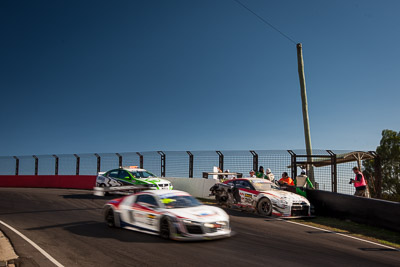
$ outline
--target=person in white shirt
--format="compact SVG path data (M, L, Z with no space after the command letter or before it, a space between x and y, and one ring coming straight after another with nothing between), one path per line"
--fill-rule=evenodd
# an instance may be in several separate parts
M266 171L266 177L269 181L274 182L275 178L274 177L274 173L273 175L270 168L267 168Z

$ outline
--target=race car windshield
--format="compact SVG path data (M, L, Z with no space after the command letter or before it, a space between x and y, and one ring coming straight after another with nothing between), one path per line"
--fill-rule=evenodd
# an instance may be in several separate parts
M136 178L141 178L156 177L155 175L147 171L135 171L130 173Z
M273 189L281 189L274 184L265 182L252 182L252 183L255 188L255 190L260 191L267 191Z
M166 209L182 208L195 207L202 205L197 199L191 196L186 195L182 196L177 195L173 196L166 196L165 198L161 198L161 202L163 203Z

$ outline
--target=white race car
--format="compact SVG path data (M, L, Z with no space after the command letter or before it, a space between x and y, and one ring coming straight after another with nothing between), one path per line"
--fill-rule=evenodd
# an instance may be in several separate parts
M144 169L137 168L137 166L130 166L112 170L105 172L99 172L96 181L96 187L107 187L130 186L140 186L147 187L150 189L163 189L172 190L173 187L170 181L163 179L157 177L153 174Z
M217 207L204 205L195 198L186 192L175 190L147 190L138 193L109 201L104 207L104 218L109 227L121 227L132 230L158 235L165 239L184 240L196 240L225 238L231 236L231 231L229 221L229 217L226 212Z
M294 193L282 190L278 186L266 179L252 178L241 178L239 179L234 179L219 183L210 188L211 195L215 195L217 202L221 205L225 205L229 207L255 211L264 216L291 217L307 217L311 215L310 210L310 202L304 197Z

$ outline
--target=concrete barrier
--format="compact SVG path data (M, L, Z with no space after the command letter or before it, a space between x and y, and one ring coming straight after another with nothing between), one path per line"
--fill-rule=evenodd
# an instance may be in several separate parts
M19 176L11 175L0 175L0 187L20 187L43 188L59 188L82 189L91 189L95 186L96 176L86 175L17 175ZM193 178L168 178L162 177L172 182L174 189L185 191L196 197L209 198L210 188L219 181L213 179Z
M164 177L163 179L169 180L173 185L175 190L180 190L185 191L189 193L193 196L195 197L206 198L210 198L209 196L210 192L209 190L214 184L218 183L218 180L211 179L195 178L178 178Z
M376 199L367 198L350 195L341 194L318 190L307 190L307 194L308 198L315 208L316 215L321 215L344 219L348 219L352 221L373 226L381 227L400 232L400 203Z

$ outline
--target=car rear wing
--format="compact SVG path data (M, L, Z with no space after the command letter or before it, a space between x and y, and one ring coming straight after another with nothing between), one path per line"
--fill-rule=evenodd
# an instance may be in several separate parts
M146 190L149 190L149 187L145 186L116 186L112 187L95 187L93 188L94 192L94 195L99 196L104 196L107 194L108 194L129 195L135 193Z

